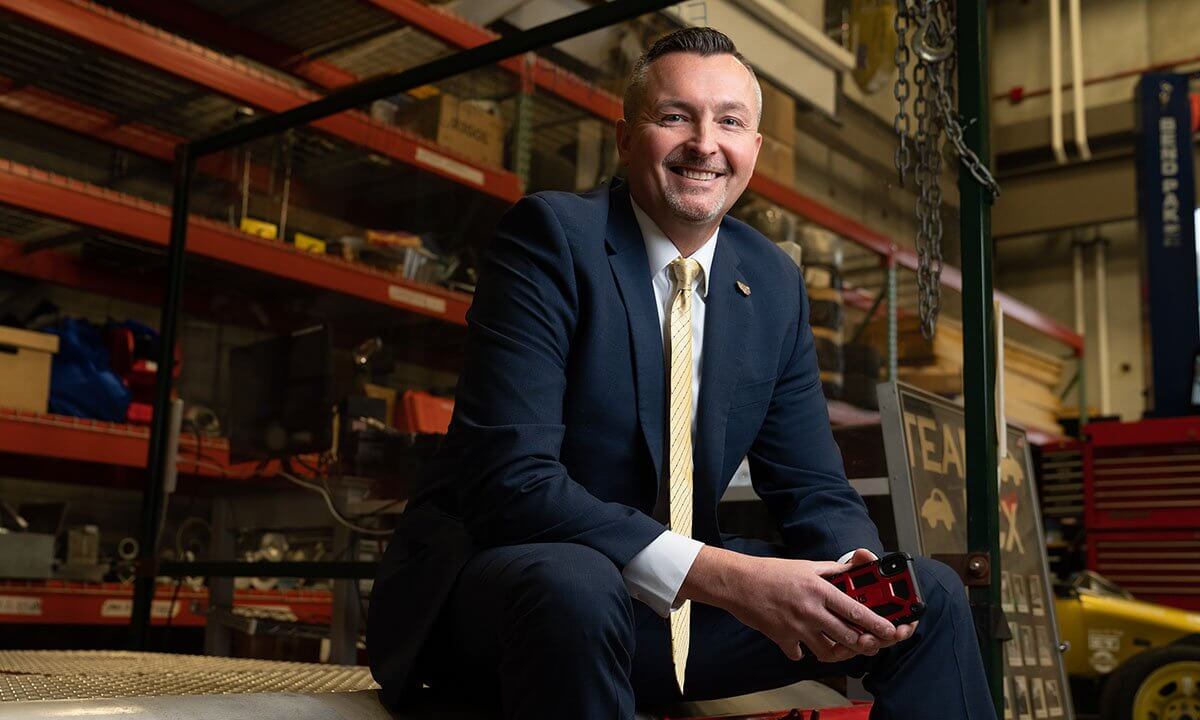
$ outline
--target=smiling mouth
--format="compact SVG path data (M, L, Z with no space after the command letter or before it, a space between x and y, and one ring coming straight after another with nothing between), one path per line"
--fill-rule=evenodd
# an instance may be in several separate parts
M725 175L725 173L721 172L706 170L699 170L682 166L672 166L668 169L675 174L691 180L706 181L714 180Z

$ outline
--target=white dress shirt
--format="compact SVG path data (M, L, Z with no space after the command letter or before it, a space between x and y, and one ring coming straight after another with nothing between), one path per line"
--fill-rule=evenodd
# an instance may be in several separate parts
M704 543L668 530L653 541L627 563L622 573L625 584L632 597L645 603L665 618L681 604L675 602L678 592ZM650 273L665 347L673 284L668 265L682 254L656 224L631 198L632 207L646 246ZM691 257L699 263L701 271L697 279L692 309L693 365L692 400L692 433L694 446L697 423L696 408L698 404L704 345L704 325L708 282L720 227ZM852 551L839 560L844 563Z

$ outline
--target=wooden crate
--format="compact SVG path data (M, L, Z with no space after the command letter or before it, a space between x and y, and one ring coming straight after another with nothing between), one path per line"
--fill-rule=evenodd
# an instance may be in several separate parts
M1004 352L1005 392L1005 414L1010 421L1027 427L1057 434L1063 432L1056 419L1061 408L1057 390L1062 381L1063 363L1060 359L1013 340L1006 338ZM943 318L939 320L937 333L932 340L926 340L921 333L919 319L915 317L903 317L898 320L898 368L900 380L937 394L952 397L962 395L962 329L959 323ZM878 348L886 348L887 328L885 319L875 319L864 332L863 341Z

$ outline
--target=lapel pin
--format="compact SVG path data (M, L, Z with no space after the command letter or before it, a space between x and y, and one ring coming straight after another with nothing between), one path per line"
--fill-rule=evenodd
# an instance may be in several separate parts
M750 296L751 292L750 287L745 283L741 281L737 281L736 285L740 293L744 296Z

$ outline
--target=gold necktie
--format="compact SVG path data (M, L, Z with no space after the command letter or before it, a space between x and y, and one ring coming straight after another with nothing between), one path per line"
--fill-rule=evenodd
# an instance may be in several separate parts
M696 260L679 257L670 263L670 273L674 281L668 328L667 355L669 359L669 390L668 397L670 437L668 450L669 474L669 522L671 531L688 537L692 536L693 472L692 425L693 405L693 365L692 318L693 286L702 269ZM677 681L682 693L690 639L690 601L685 601L670 617L672 653Z

